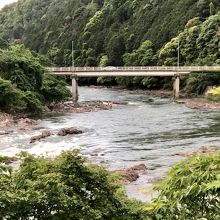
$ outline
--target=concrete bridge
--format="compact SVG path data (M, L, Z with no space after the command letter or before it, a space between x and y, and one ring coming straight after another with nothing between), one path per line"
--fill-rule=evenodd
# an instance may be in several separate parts
M78 85L77 81L78 77L87 77L110 76L162 76L160 77L170 76L174 78L173 87L173 93L174 99L179 99L180 81L180 76L197 72L213 72L220 73L220 66L182 66L178 67L166 66L151 66L121 67L117 67L109 66L107 67L74 67L76 68L68 67L48 67L47 69L49 73L55 75L64 76L69 75L72 80L72 92L73 102L77 102L78 98Z

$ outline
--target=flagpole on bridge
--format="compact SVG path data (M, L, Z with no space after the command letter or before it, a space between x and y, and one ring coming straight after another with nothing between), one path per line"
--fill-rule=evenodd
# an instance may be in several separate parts
M74 57L74 42L72 40L72 65L73 71L75 66Z
M75 60L74 55L74 43L72 40L72 74L73 72L71 79L72 77L72 100L74 104L76 104L78 100L78 88L77 75L75 73L75 62L74 58Z
M177 56L177 68L176 75L174 80L173 91L173 95L174 99L179 99L180 82L180 34L178 37L178 41Z
M178 48L177 61L177 65L178 71L179 73L180 61L180 37L178 37Z

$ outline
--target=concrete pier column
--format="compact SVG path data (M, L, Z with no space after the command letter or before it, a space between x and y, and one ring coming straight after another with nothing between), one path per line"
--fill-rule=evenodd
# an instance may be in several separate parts
M77 76L76 75L72 75L71 77L72 81L72 99L73 103L77 103L78 99L78 83Z
M179 74L174 76L175 78L174 77L173 90L173 98L176 99L174 100L179 99L180 85L180 78Z

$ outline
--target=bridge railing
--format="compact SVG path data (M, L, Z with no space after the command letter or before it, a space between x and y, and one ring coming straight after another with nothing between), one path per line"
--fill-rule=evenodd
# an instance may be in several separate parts
M50 72L75 72L73 71L80 72L89 72L96 71L94 72L103 71L112 71L110 72L119 71L176 71L174 72L183 71L187 71L191 72L196 71L220 71L220 66L179 66L181 67L173 66L136 66L120 67L109 66L105 67L74 67L76 68L68 67L49 67L46 69Z

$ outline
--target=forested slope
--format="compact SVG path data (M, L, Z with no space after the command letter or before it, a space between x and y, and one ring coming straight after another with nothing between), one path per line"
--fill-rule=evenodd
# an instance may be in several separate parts
M103 55L108 55L108 65L124 65L123 55L136 49L146 40L151 40L153 48L155 52L177 35L182 31L189 20L197 16L200 22L204 22L209 16L218 12L220 5L219 0L182 0L178 1L174 0L94 0L25 0L19 0L18 2L3 9L0 14L0 36L5 39L21 41L29 48L38 52L47 54L54 62L60 65L70 65L71 61L71 41L74 41L76 64L80 66L85 65L98 65Z
M178 41L180 44L180 65L220 65L220 0L214 0L103 0L19 0L18 2L4 8L0 13L0 37L10 42L22 43L27 47L32 50L45 55L52 65L65 66L70 66L72 62L71 51L71 42L74 41L74 54L76 66L114 66L131 65L135 66L162 65L177 65L177 61ZM85 84L96 83L107 85L112 85L116 84L128 87L139 87L151 89L168 88L172 88L172 81L168 79L150 77L102 78L86 80ZM182 84L187 93L201 94L209 85L219 85L220 77L215 75L207 74L189 76Z

